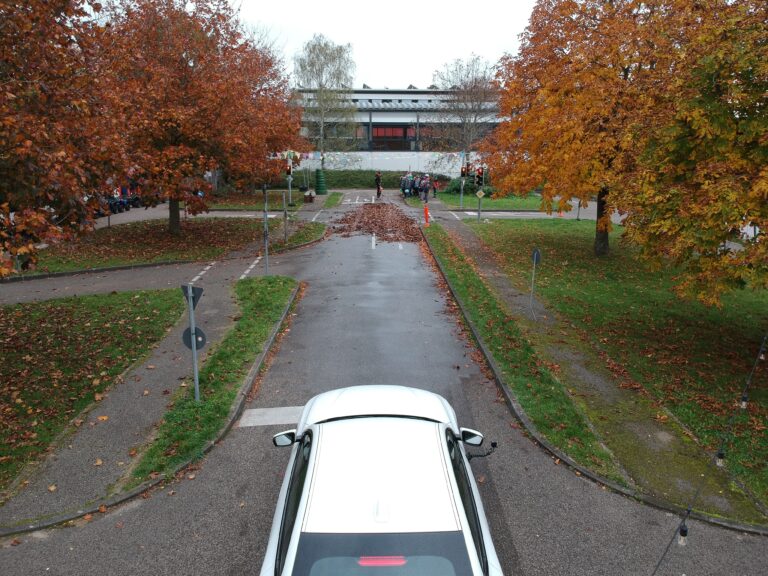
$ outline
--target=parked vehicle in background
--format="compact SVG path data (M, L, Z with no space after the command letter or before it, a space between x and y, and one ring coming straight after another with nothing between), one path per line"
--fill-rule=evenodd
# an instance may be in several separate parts
M484 436L473 430L458 427L454 411L442 396L416 388L380 385L342 388L313 397L304 408L297 427L273 436L275 446L293 446L277 505L260 576L338 576L382 573L393 576L428 575L498 575L502 574L465 446L481 446Z

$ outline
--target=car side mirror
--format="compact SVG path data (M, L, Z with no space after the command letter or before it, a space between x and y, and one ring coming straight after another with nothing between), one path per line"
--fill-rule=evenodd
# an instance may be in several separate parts
M284 431L273 436L272 440L275 447L284 447L289 446L296 441L296 429Z
M480 432L470 429L466 428L460 428L461 435L461 439L465 444L478 447L482 445L484 437Z

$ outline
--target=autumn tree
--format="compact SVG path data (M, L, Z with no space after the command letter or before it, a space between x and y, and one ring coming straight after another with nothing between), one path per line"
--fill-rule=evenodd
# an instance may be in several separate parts
M768 4L758 0L704 0L697 2L670 2L661 33L676 40L664 49L674 54L673 65L655 68L660 89L652 95L652 103L628 131L627 141L633 141L638 164L626 172L616 200L628 214L625 220L627 238L640 246L644 256L659 265L675 264L682 272L678 290L715 304L726 291L740 286L768 288L768 247L764 235L768 227L768 24Z
M449 149L462 151L467 158L470 151L476 150L479 142L486 134L496 120L497 112L498 91L495 82L495 68L479 56L473 54L466 60L458 59L446 64L433 75L434 86L448 92L448 96L441 101L441 111L426 118L426 122L430 123L434 139L440 142L441 146Z
M230 179L243 188L275 180L284 167L283 161L271 159L276 152L291 150L302 152L309 152L309 143L300 137L301 119L301 110L292 103L293 94L279 60L261 36L247 35L227 59L228 95L232 102L232 107L226 114L221 116L222 147L219 166Z
M545 208L569 210L574 201L584 203L597 195L598 211L594 249L596 255L607 255L609 248L610 215L617 206L609 194L616 179L616 165L621 153L625 129L644 99L643 92L651 61L646 55L649 48L638 36L638 29L651 30L661 15L638 2L623 0L599 2L571 0L540 0L535 6L518 55L503 57L498 77L501 88L500 109L504 120L485 147L496 185L503 191L525 194L532 190L540 190Z
M296 148L300 126L298 115L288 108L288 88L279 63L268 50L245 36L235 14L226 0L136 0L122 5L114 12L113 39L125 56L116 64L126 109L130 111L130 121L126 128L136 173L142 177L144 196L168 198L169 202L169 232L180 234L180 203L185 201L188 212L197 213L207 208L205 198L196 192L209 189L204 174L218 168L229 170L242 183L254 184L255 180L268 181L280 168L267 160L269 154L288 147Z
M307 137L321 154L321 166L324 167L324 154L331 144L335 149L346 148L345 142L354 144L356 108L351 100L351 92L355 69L351 45L337 45L321 34L317 34L303 46L302 51L295 56L294 67L295 79L305 113L304 124L308 131Z
M109 76L104 70L99 48L103 30L92 18L100 9L99 3L75 0L52 2L32 0L25 2L0 1L0 153L0 276L11 274L18 260L26 266L35 263L35 243L81 231L89 223L85 197L98 188L111 164L119 161L119 133L111 129L115 118L109 113L110 99Z

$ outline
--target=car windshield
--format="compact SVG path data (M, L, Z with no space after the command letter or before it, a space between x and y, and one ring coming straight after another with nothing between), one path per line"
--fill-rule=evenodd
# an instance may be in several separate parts
M293 576L373 576L383 574L390 576L450 576L471 574L472 570L464 538L461 532L434 532L428 533L376 534L335 534L301 533L293 572Z

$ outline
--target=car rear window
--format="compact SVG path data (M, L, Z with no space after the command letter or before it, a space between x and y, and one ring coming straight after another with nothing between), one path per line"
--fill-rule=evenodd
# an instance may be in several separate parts
M464 538L461 532L436 532L430 533L378 534L332 534L302 533L299 541L293 575L298 576L451 576L472 574L471 567Z

